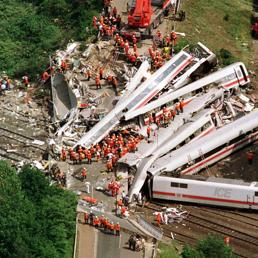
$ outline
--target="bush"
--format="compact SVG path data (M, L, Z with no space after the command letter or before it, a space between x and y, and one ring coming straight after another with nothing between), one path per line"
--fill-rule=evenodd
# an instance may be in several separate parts
M218 59L221 65L226 66L231 64L237 61L236 57L234 56L233 55L230 51L227 50L222 48L222 49L219 50L217 54Z

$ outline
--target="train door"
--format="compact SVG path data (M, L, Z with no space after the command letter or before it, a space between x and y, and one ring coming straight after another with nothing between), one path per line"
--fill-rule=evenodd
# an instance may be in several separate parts
M248 194L247 197L247 204L248 204L250 209L251 209L253 204L254 204L255 200L255 193L254 195ZM257 193L258 194L258 192L254 192ZM258 199L258 195L257 196Z

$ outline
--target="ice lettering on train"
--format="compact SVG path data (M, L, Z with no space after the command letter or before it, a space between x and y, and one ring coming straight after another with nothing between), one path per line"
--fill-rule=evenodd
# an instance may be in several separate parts
M231 196L232 189L227 189L218 187L216 188L215 189L214 195L220 197L230 198Z

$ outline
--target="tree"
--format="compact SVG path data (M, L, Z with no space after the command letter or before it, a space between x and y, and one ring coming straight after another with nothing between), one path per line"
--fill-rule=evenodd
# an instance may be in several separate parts
M25 166L18 175L16 170L10 167L7 163L0 161L0 230L0 257L11 258L29 258L33 257L48 258L55 258L72 257L72 252L75 232L76 204L76 196L72 193L54 186L50 186L49 181L42 172L29 166Z
M232 248L226 245L225 244L222 238L216 235L209 234L205 239L199 241L197 245L196 249L204 254L204 257L208 258L212 257L213 258L229 258L233 257Z
M232 252L232 248L228 246L226 246L223 240L219 236L210 234L205 239L201 240L200 239L195 247L185 246L184 247L182 253L182 257L185 258L233 258L234 256Z

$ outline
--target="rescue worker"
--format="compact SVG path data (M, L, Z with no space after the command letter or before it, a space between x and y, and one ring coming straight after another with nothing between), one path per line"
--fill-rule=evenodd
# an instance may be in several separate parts
M120 230L121 228L119 222L117 222L115 226L115 228L116 236L120 236Z
M167 34L165 40L165 46L168 47L169 46L171 42L171 38L169 34Z
M97 30L97 17L95 16L93 16L92 24L95 30L96 28Z
M100 160L101 156L100 152L98 151L96 151L96 161L98 162Z
M121 206L123 206L123 202L122 199L120 199L116 202L117 206L123 207Z
M224 240L225 245L229 246L230 242L230 237L225 237Z
M84 224L88 224L89 220L89 216L88 212L85 212L84 215Z
M115 230L115 226L113 222L111 222L109 226L110 232L112 234L114 234Z
M99 76L101 81L104 77L103 78L104 75L104 68L102 67L100 67L99 72Z
M173 30L170 34L170 38L173 46L177 45L176 44L177 39L177 35Z
M122 218L126 217L126 212L127 210L125 206L122 206L121 209L121 216Z
M93 225L93 223L94 215L92 211L90 211L89 218L88 222L90 222L87 224Z
M247 158L249 165L252 165L253 163L254 154L252 150L249 150L246 152Z
M50 76L47 71L44 71L42 75L42 81L45 83L47 81Z
M156 35L160 41L162 39L162 35L160 31L161 30L157 30Z
M110 160L106 163L107 171L108 172L112 172L113 167L112 160Z
M103 226L105 233L107 231L108 219L105 217L104 217L103 222Z
M87 177L87 169L84 167L83 166L81 173L81 175L82 181L86 179Z
M92 155L90 151L88 150L87 154L88 164L91 164L92 162Z
M66 69L67 71L68 65L67 63L66 60L62 60L61 63L61 70L63 73Z
M156 219L158 226L161 224L161 213L159 212L157 212L156 217Z
M22 78L24 86L27 88L29 84L29 77L26 75L25 74Z
M98 216L95 216L93 220L93 226L97 228L99 227L100 223Z
M66 161L67 156L66 152L64 148L62 148L61 151L61 159L62 161Z
M100 89L101 87L100 80L100 76L98 75L97 74L95 79L96 89Z
M108 85L112 85L112 75L110 73L107 77Z
M83 152L80 152L79 155L79 160L81 164L82 162L85 158L85 156Z
M155 54L152 48L151 47L147 50L149 51L150 58L151 56L151 58L153 62L155 58Z

